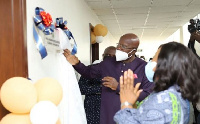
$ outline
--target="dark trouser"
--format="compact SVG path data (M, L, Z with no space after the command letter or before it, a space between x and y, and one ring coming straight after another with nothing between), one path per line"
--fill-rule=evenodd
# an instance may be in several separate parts
M195 124L200 124L200 112L197 110L196 105L197 104L193 104L194 113L195 121L197 123L192 123Z
M200 114L199 112L197 119L197 124L200 124Z
M200 59L200 57L198 56L194 47L195 45L195 40L193 41L189 41L188 44L188 48L192 50L192 51L197 57L198 58Z

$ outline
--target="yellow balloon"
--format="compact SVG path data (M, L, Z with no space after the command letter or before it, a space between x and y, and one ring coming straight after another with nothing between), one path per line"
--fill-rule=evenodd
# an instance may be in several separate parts
M96 35L95 37L94 32L91 32L91 43L94 44L96 43Z
M107 33L106 30L108 29L106 28L102 25L101 24L97 24L94 28L94 34L97 36L103 36L104 34L104 37Z
M38 98L38 102L41 101L50 101L54 103L56 105L58 105L62 99L63 93L62 88L59 82L56 80L52 78L43 78L39 80L34 84L37 90Z
M21 77L13 77L4 82L1 88L0 95L1 101L3 106L8 110L13 113L23 114L28 113L29 113L32 107L36 104L37 100L37 94L36 89L33 84L32 82L25 78Z
M103 32L102 30L102 35L103 37L107 35L108 31L106 27L104 26L103 30L102 28Z
M31 124L30 118L29 114L17 114L12 113L8 114L2 118L2 121L1 119L0 124Z

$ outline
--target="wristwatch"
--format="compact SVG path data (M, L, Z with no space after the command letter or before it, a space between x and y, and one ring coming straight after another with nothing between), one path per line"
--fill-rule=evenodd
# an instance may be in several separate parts
M125 103L121 103L121 107L126 106L133 106L133 104L132 104L127 101L123 102Z

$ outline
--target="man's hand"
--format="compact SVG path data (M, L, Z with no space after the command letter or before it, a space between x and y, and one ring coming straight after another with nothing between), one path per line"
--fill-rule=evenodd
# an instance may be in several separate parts
M136 102L139 96L142 91L143 90L139 90L139 87L141 83L137 83L135 87L134 87L133 83L134 85L134 78L133 73L129 68L129 70L124 72L124 76L121 76L120 79L120 99L121 103L123 103L127 101L128 102L134 105Z
M63 53L67 60L71 65L75 65L79 63L79 59L74 55L71 55L71 52L67 49L65 49L64 52L65 53Z
M118 85L119 84L115 78L111 77L107 77L109 76L105 77L102 79L104 83L102 84L106 87L108 87L112 89L112 90L116 90Z

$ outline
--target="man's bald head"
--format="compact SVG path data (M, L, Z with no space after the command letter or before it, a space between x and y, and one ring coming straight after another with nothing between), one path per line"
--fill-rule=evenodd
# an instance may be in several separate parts
M122 36L121 37L118 44L117 45L117 50L124 52L128 54L128 58L125 60L124 61L124 62L128 62L126 63L133 61L135 58L135 54L139 45L139 40L138 36L132 33L127 33L129 34L126 34Z
M119 42L122 42L126 44L130 47L138 48L139 44L139 40L138 36L132 33L127 33L129 34L126 34L122 36L121 37Z

